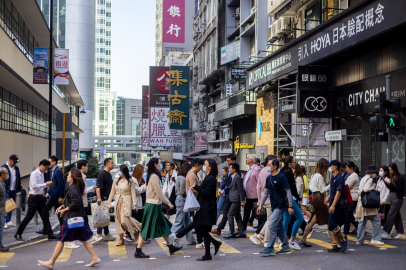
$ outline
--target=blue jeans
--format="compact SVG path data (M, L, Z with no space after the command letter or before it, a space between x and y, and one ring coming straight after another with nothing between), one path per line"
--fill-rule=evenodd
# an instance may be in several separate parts
M10 199L11 197L16 203L16 197L17 191L15 190L9 190L9 191L6 196L6 200ZM12 211L8 213L6 217L6 221L5 222L7 223L11 221L12 212L14 211Z
M216 220L218 220L219 216L220 216L221 210L228 196L228 193L227 195L225 194L224 194L220 196L218 202L217 212L217 216Z
M0 247L3 247L3 242L2 244L3 238L3 234L5 223L5 218L4 216L0 216Z
M368 220L370 220L372 224L372 240L382 241L381 240L381 220L378 214L370 216L364 216L363 220L359 219L357 231L357 242L361 242L360 243L364 242L365 230Z
M285 249L289 248L289 245L285 230L283 225L284 217L283 219L284 213L288 209L284 208L277 208L272 211L272 215L269 221L270 238L268 244L267 248L270 249L274 249L274 245L276 240L277 235L279 237L282 243L282 247Z
M185 228L190 222L191 224L191 220L189 212L185 212L183 211L184 207L184 201L182 196L181 195L177 195L175 202L176 208L176 216L175 221L172 226L171 231L174 235L175 234L182 228L182 224ZM187 242L189 243L196 242L196 241L191 231L189 231L186 235Z
M292 237L296 237L298 231L300 227L300 226L304 220L303 214L302 211L296 201L292 200L292 204L294 212L293 216L294 215L296 219L296 220L293 225L291 235ZM288 213L288 209L286 209L284 214L283 215L283 225L285 229L285 232L287 232L291 218L290 214Z

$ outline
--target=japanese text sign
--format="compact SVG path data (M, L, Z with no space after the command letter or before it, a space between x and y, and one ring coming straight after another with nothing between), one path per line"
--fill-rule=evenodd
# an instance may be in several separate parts
M33 83L36 84L47 84L48 82L48 49L46 48L34 48L33 71Z
M55 49L54 52L54 84L63 85L69 85L69 51L68 49Z
M168 96L170 103L170 109L167 116L169 119L169 123L170 129L189 129L189 109L190 105L189 92L190 79L189 81L190 71L188 66L171 66L169 73L171 78L166 81L170 83L170 93Z
M182 146L182 134L180 130L170 130L169 125L170 118L167 117L170 109L166 107L150 107L150 127L149 131L150 135L150 143L149 145L153 147L158 146L166 147L173 146Z
M163 43L185 43L185 0L163 0Z

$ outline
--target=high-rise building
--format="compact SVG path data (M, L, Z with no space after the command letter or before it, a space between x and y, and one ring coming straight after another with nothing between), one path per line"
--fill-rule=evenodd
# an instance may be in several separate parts
M112 0L96 0L96 32L95 39L96 43L95 88L95 105L94 128L94 135L116 135L116 124L115 120L116 112L116 93L111 91L111 46Z

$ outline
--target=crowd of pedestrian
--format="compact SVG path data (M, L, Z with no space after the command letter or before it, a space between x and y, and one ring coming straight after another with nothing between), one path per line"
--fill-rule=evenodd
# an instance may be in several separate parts
M72 168L67 175L67 189L62 171L57 165L59 159L54 156L41 160L38 167L31 174L29 182L28 212L14 234L16 241L24 241L22 234L37 210L43 222L43 229L36 232L58 241L51 259L47 261L39 261L40 265L52 270L63 248L80 248L74 241L80 241L91 255L92 260L88 267L101 263L91 244L101 241L117 241L116 237L110 234L108 226L97 228L97 234L93 236L85 210L88 203L87 194L95 190L98 205L106 203L108 210L114 200L115 226L119 236L116 246L122 246L127 239L136 243L135 258L150 258L142 250L143 245L156 238L163 237L171 255L182 249L179 242L185 235L187 244L206 249L205 253L198 261L213 260L210 248L214 247L215 256L223 243L213 238L211 234L220 235L228 222L230 231L223 238L246 238L247 226L254 226L254 218L258 220L255 233L249 238L254 245L263 245L262 256L290 253L313 246L306 240L312 236L315 225L327 225L327 231L332 247L328 252L345 252L348 247L348 234L357 234L356 245L369 244L364 239L368 219L372 224L372 245L383 245L382 239L391 239L393 228L397 231L396 239L405 238L400 209L403 203L405 180L400 174L397 165L393 163L378 170L375 165L369 165L361 176L358 168L351 160L343 164L337 160L320 159L309 176L306 172L306 168L297 163L294 157L288 155L279 161L276 156L268 155L262 165L254 154L248 154L246 162L249 168L243 175L234 155L229 155L219 177L218 165L214 159L201 160L197 158L185 163L178 170L173 162L165 163L165 177L163 177L164 167L159 158L151 158L145 168L138 163L131 172L126 165L121 165L114 180L111 171L115 168L112 158L104 159L104 169L98 174L96 185L87 187L86 182L88 163L84 160L78 161L77 168ZM9 251L2 243L3 230L16 225L11 222L11 212L6 214L5 205L6 200L16 198L16 194L22 190L17 155L11 155L8 162L0 167L0 252ZM54 235L49 219L49 212L54 207L61 229L59 235ZM200 206L198 211L184 211L188 200L196 200ZM44 174L49 170L49 181L45 181ZM212 228L217 222L222 212L222 217L216 228ZM202 171L204 176L201 182L198 176ZM175 214L173 225L169 220ZM275 246L280 248L276 253Z

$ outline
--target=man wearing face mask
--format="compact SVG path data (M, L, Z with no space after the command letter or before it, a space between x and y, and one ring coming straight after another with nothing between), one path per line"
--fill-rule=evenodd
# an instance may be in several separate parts
M342 252L346 251L348 244L341 231L341 227L345 222L345 215L350 205L346 203L345 192L345 181L339 171L341 164L338 160L332 160L330 163L326 164L331 175L330 189L329 212L328 228L330 236L331 236L334 244L332 249L328 249L328 252Z

